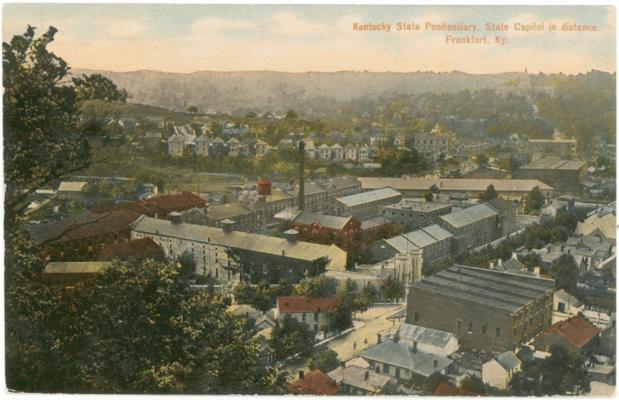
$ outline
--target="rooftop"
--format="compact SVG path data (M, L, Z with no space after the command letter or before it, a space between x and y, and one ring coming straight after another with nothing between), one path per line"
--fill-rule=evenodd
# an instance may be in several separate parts
M397 251L401 253L404 253L410 250L426 247L439 241L447 239L453 236L453 234L436 224L434 224L423 228L387 239L384 240L387 243Z
M222 220L228 218L233 218L237 216L253 213L253 211L248 209L239 202L225 203L227 204L213 205L209 206L207 213L207 217L209 220L216 221Z
M518 169L525 170L550 169L555 170L579 170L585 166L585 164L583 161L571 160L563 160L555 158L542 158L523 165Z
M343 367L339 367L326 374L338 384L344 384L362 389L371 393L376 393L380 391L389 383L390 379L388 376L379 374L371 370L354 365Z
M483 219L498 215L498 213L495 209L484 203L476 205L464 209L447 214L440 217L443 221L456 228L460 228Z
M515 356L513 352L509 351L506 351L495 358L498 363L507 371L513 370L521 365L521 361Z
M336 297L324 297L318 298L303 296L283 296L277 298L277 307L280 313L301 313L305 312L309 313L320 312L325 312L333 308L337 305L338 301Z
M582 222L578 222L575 230L575 234L585 236L593 234L597 231L607 238L614 240L616 239L616 218L614 214L610 213L600 217L596 214L591 215Z
M305 374L303 378L299 378L291 383L288 388L289 392L293 394L306 395L335 395L339 390L338 386L328 375L317 369Z
M150 238L143 238L141 239L136 239L125 242L117 243L106 246L100 251L99 258L102 260L110 260L118 258L120 259L135 258L152 258L158 255L162 251L161 247Z
M401 193L398 192L390 188L384 188L337 198L336 200L341 203L347 207L353 207L364 204L378 201L401 197Z
M306 225L318 224L326 228L334 229L339 230L343 229L352 219L352 217L344 217L328 215L317 214L309 212L303 211L293 219L293 222Z
M455 265L428 277L412 285L412 290L419 289L432 292L459 300L463 300L509 311L514 312L542 296L550 293L554 286L554 281L552 280L494 270L470 267L459 265Z
M569 319L557 322L551 326L540 335L544 336L554 334L558 335L575 346L581 348L591 341L595 336L599 334L600 330L580 315L578 315Z
M87 182L68 182L64 181L59 184L59 186L57 190L59 192L81 192L81 191L87 184Z
M150 198L146 201L155 205L159 211L167 212L182 208L203 207L206 205L206 201L201 197L191 192L187 191L175 194L163 195Z
M396 342L387 340L365 350L359 355L365 359L388 364L407 369L425 377L429 376L444 369L452 363L452 360L440 355L416 351L406 343L400 341Z
M425 191L429 189L434 185L442 191L484 192L489 185L493 185L497 192L529 192L536 186L543 190L550 191L554 188L536 179L450 179L408 178L365 177L364 177L357 178L361 183L364 190L390 187L397 190L408 190Z
M388 224L392 224L392 221L387 218L382 216L377 217L361 221L361 229L364 230L372 229L380 226Z
M430 212L438 210L447 208L451 208L451 204L446 203L432 202L427 202L408 199L403 199L398 203L384 206L385 208L403 210L408 210L420 212Z
M451 339L456 337L452 333L406 323L402 323L397 330L397 334L402 342L408 342L411 344L415 341L420 345L425 344L437 347L445 347Z

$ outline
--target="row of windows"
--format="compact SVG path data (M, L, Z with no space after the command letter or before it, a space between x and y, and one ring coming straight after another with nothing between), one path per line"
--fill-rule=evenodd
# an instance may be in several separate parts
M486 336L488 333L488 328L487 324L482 324L481 327L480 331L481 335ZM467 331L469 333L473 333L474 327L474 326L473 322L468 322ZM457 326L458 332L462 331L463 325L463 321L461 320L457 320ZM495 337L498 337L497 338L501 336L501 328L496 326L495 331Z

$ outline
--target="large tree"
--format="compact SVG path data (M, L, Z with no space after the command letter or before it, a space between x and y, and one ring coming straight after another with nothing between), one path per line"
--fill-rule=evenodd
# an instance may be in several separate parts
M125 102L127 97L127 93L125 89L119 90L114 82L100 74L86 75L85 74L81 77L72 79L76 91L77 97L79 101L88 100L93 100L116 101Z
M14 36L10 42L3 42L3 100L4 156L5 180L7 187L5 201L6 222L11 223L13 216L25 207L24 201L27 195L44 185L71 172L79 171L90 164L90 150L86 137L89 131L82 129L78 123L78 105L74 87L67 84L68 64L46 48L53 41L57 30L51 26L42 36L35 37L35 28L30 25L24 34Z

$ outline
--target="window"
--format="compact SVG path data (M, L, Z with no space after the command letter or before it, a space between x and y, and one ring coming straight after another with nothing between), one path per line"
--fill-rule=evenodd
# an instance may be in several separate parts
M395 373L396 378L398 378L399 380L400 376L400 368L397 368L396 366Z
M416 312L414 314L414 322L417 322L419 319L419 314L420 313Z
M487 333L487 324L484 324L482 325L481 334L485 336Z
M558 305L558 311L562 313L565 313L565 303L559 302Z
M389 365L385 364L383 364L383 373L388 374L389 372Z
M306 321L306 313L302 313L302 320L305 321Z
M314 314L314 320L317 321L319 320L319 314L320 313L316 312Z
M471 333L472 333L473 329L473 324L474 323L470 322L468 324L468 332Z
M496 337L500 337L501 335L501 329L500 327L496 327L495 334Z

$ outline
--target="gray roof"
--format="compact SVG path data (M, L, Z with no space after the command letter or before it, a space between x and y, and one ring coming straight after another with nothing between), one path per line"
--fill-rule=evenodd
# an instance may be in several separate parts
M398 329L397 334L402 342L409 342L411 345L414 340L419 344L425 344L438 347L442 347L446 346L451 338L455 337L452 333L406 323L402 323Z
M299 223L309 225L316 223L324 227L338 230L343 229L346 224L350 221L352 217L344 217L328 215L317 214L309 212L304 211L293 219L293 223Z
M347 207L352 207L372 202L384 200L392 198L397 198L402 197L400 193L390 188L383 188L379 189L338 198L337 197L337 201L341 203Z
M512 272L521 272L524 268L526 271L526 266L521 262L517 259L511 258L507 260L502 262L502 267L505 271Z
M379 226L392 223L392 221L385 217L379 216L378 217L372 218L367 220L361 221L361 229L364 230L370 229Z
M343 383L347 385L363 389L369 392L376 392L385 387L390 380L391 379L387 376L379 374L371 370L354 365L351 365L344 368L341 366L327 373L330 378L338 384ZM368 373L368 377L366 380L365 378L366 371Z
M521 362L511 351L507 351L496 357L496 360L505 370L510 371L519 366Z
M456 301L463 300L513 312L518 310L542 296L550 292L554 286L554 281L552 280L519 274L514 274L506 272L459 265L455 265L428 277L412 285L413 292L417 289L434 292L443 296L453 297Z
M222 229L206 226L183 223L174 224L170 221L143 216L133 224L132 230L136 232L165 236L224 246L226 247L264 253L296 259L311 261L332 255L334 246L330 246L300 241L292 242L282 238L236 231L225 233Z
M451 208L451 204L446 203L434 202L430 202L420 201L408 199L402 199L399 203L388 205L384 207L391 209L413 210L419 212L430 212L435 211L440 209Z
M412 347L407 344L400 341L396 342L388 340L374 346L363 351L360 356L368 360L379 362L407 369L417 374L427 377L436 372L441 371L451 364L452 360L440 355L432 354L419 351L414 352ZM436 366L433 365L436 360Z
M497 211L485 203L483 203L444 215L440 217L445 222L454 227L459 228L483 219L486 218L498 215Z
M404 253L407 251L425 247L433 244L439 241L451 238L453 234L436 224L435 224L385 240L385 242L395 249L397 252Z
M531 162L527 164L520 167L520 169L525 170L550 169L559 170L578 170L585 166L585 162L574 160L563 160L555 158L550 157L548 158L542 158Z
M346 175L341 175L343 176L338 176L323 180L319 183L324 187L329 187L333 186L338 189L347 187L356 186L361 186L360 182L356 178Z
M255 212L249 209L239 202L232 202L230 203L209 206L207 210L207 217L209 220L216 221L222 220L228 218L234 218L238 216L249 214Z

